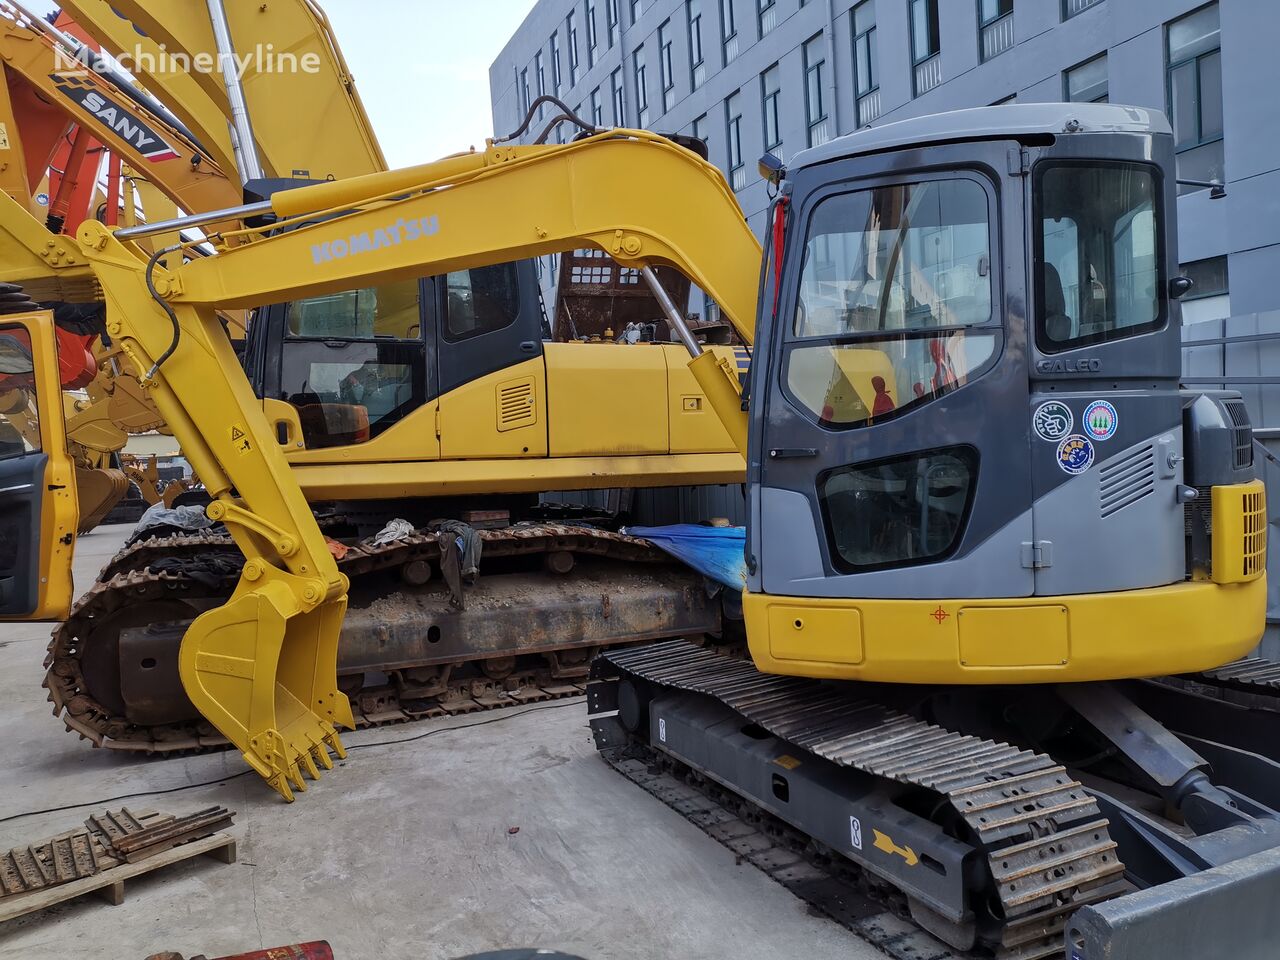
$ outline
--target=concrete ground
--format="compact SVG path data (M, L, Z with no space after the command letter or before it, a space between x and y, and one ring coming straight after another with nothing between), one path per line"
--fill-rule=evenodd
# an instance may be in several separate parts
M614 958L787 958L859 960L882 954L830 921L809 914L806 905L653 798L611 771L595 755L582 700L364 731L343 738L353 746L436 732L416 742L358 750L289 806L252 775L125 804L182 813L219 803L234 809L240 861L228 866L203 858L127 883L125 904L113 908L92 896L0 926L0 956L33 960L75 957L138 960L161 950L217 956L312 939L328 939L340 960L432 960L515 945L556 948L594 960ZM155 761L89 748L52 718L40 686L48 625L0 626L0 818L74 803L92 806L0 822L0 850L78 827L85 817L123 794L173 788L241 773L244 763L230 752ZM103 527L79 543L76 581L82 591L128 531Z

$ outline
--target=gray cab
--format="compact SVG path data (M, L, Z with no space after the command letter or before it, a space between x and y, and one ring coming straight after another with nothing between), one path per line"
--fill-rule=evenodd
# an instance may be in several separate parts
M1174 274L1172 141L1165 117L1149 110L1108 105L1040 104L993 107L909 120L845 137L796 156L782 186L786 220L784 248L767 250L757 357L752 373L750 587L757 592L810 597L956 598L1055 595L1160 585L1183 578L1178 321L1167 283Z

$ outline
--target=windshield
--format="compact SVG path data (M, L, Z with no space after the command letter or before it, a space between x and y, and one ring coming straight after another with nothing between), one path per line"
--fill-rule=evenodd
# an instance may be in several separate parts
M880 187L830 196L814 210L806 243L794 335L805 337L972 326L985 323L991 318L992 290L987 195L978 182L967 179L951 179Z
M1041 349L1053 351L1149 332L1163 323L1159 257L1160 213L1156 197L1158 182L1151 167L1143 164L1110 163L1055 163L1036 169L1036 201L1040 226L1037 242L1037 332Z

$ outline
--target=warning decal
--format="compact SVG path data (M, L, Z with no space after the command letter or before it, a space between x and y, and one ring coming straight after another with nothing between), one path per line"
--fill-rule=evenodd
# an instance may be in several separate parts
M233 445L237 451L243 455L249 453L252 449L251 444L246 431L243 425L238 423L232 425L230 429L230 438Z

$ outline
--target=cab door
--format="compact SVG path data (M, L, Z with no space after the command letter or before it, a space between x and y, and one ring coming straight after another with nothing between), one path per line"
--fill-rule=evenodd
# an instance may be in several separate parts
M436 347L441 455L443 459L535 458L547 456L547 380L542 338L542 318L534 262L524 260L453 272L433 279L432 316Z
M67 617L72 599L72 556L79 509L74 486L74 465L66 449L55 332L51 313L44 312L0 317L0 620L58 620Z
M1022 554L1032 532L1029 434L1024 413L1028 385L1021 182L1008 168L1008 144L991 143L856 157L795 171L786 245L767 384L756 378L753 418L751 469L758 477L750 550L759 567L751 588L779 596L902 599L1030 596L1034 577Z

